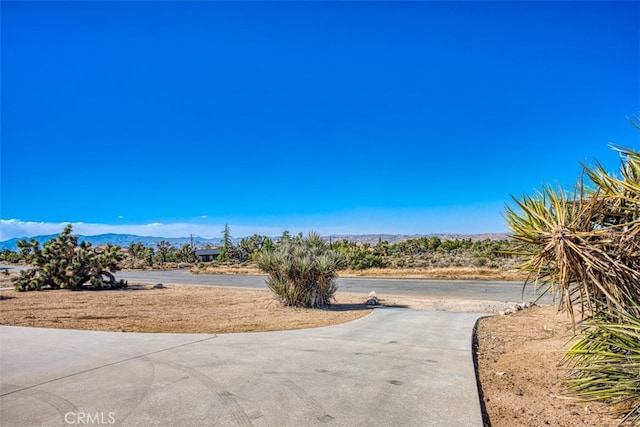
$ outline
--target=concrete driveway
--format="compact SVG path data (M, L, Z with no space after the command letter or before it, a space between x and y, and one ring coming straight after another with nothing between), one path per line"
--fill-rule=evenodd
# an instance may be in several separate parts
M121 426L409 426L483 426L472 356L472 331L476 321L483 314L422 311L395 308L377 308L367 317L342 325L315 329L262 333L215 335L143 334L58 330L0 326L0 426L116 425Z

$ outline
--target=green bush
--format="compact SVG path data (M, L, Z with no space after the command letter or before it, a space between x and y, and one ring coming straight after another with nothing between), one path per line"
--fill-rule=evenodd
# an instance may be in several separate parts
M363 270L373 268L385 268L388 264L381 255L376 254L363 251L353 251L348 253L346 261L346 267L351 268L355 270Z
M69 224L60 235L44 244L42 250L36 240L29 242L22 240L17 243L25 259L33 268L22 271L12 280L17 291L27 291L40 290L44 287L55 289L64 288L74 290L82 289L85 283L89 282L92 289L125 288L128 284L122 280L117 283L112 273L118 269L117 263L123 258L120 247L108 245L100 252L94 250L89 242L82 242L78 247L78 237L71 234L72 228Z
M477 258L473 258L472 263L473 266L476 267L486 267L488 263L488 259L484 257L475 257Z
M281 303L286 306L314 308L322 307L331 304L337 289L336 278L336 272L341 266L343 262L341 257L335 252L329 249L328 245L316 232L311 232L305 237L295 237L282 240L276 248L263 252L258 261L259 268L268 274L267 283L270 289Z

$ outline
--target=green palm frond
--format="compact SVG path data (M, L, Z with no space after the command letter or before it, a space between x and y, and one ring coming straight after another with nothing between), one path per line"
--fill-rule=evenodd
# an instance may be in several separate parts
M640 425L640 318L620 312L614 317L605 313L590 318L583 323L582 337L567 351L561 363L569 372L564 384L573 395L580 399L605 401L611 404L612 409L621 414L627 422L633 425Z

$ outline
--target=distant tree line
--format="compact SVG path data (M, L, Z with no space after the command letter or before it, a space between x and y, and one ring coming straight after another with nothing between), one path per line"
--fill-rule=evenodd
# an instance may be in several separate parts
M357 270L364 270L372 268L436 268L469 266L495 268L503 268L511 266L517 257L513 252L513 243L509 240L492 240L488 239L475 241L469 238L465 239L443 240L434 236L423 236L392 244L381 240L374 245L367 243L357 243L344 239L340 241L331 243L330 247L342 255L345 259L346 268Z
M495 268L509 267L517 256L514 252L514 242L510 240L479 240L465 239L443 240L437 237L425 236L391 244L384 240L375 244L354 242L346 239L328 243L330 249L339 254L343 259L344 268L358 270L374 268L451 267L469 266ZM179 263L192 264L198 262L196 248L189 244L185 244L180 247L174 246L168 241L162 240L154 247L145 246L141 243L131 243L124 252L120 267L131 268L144 268ZM284 242L302 238L301 234L292 236L286 231L277 239L257 234L250 237L242 238L238 244L234 245L229 235L224 239L216 263L255 263L263 252L273 250ZM23 248L25 240L20 242L18 250L14 251L7 249L0 250L0 261L15 263L27 262L27 255Z
M443 240L435 236L423 236L391 244L387 241L380 240L375 244L364 242L356 242L345 239L336 240L324 239L330 249L341 257L341 269L364 270L374 268L435 268L458 267L481 267L501 269L510 268L517 264L518 257L515 251L515 242L511 240L472 240L471 238ZM195 247L190 244L175 246L166 240L162 240L153 247L138 242L131 244L124 250L118 246L112 246L122 252L119 261L119 268L138 268L169 267L178 264L198 264ZM303 234L292 235L286 230L277 238L256 234L242 239L234 245L229 226L225 226L222 242L217 259L212 263L227 264L256 264L263 253L278 249L282 244L303 240ZM31 243L24 240L18 242L18 250L14 251L6 249L0 251L0 261L15 263L28 262L27 248ZM206 249L214 248L207 244Z
M312 232L306 237L301 233L292 236L287 230L277 239L257 234L244 238L234 245L229 226L224 227L222 244L214 264L253 264L273 276L270 285L282 301L290 305L319 306L326 304L335 291L333 279L336 269L364 270L374 268L408 268L481 267L507 269L518 263L512 240L479 240L465 239L443 240L434 236L424 236L392 244L381 240L374 244L344 240L332 241ZM14 280L17 290L38 290L44 287L78 289L89 286L98 289L127 286L115 281L114 272L123 268L142 268L188 266L199 263L195 246L187 243L178 248L164 239L151 248L139 242L130 244L126 249L113 245L94 247L88 242L78 242L78 237L71 234L71 226L67 226L61 234L40 246L36 239L17 241L18 251L0 250L0 261L31 264L35 268L21 272ZM325 289L318 294L299 296L299 289L310 280L305 274L317 275L318 283L326 283Z

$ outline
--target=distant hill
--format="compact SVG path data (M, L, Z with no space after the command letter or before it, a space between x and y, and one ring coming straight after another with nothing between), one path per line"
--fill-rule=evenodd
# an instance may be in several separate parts
M77 235L80 242L84 241L88 241L94 246L109 244L117 245L123 247L127 247L133 243L141 243L146 246L155 247L160 241L164 240L170 242L173 246L180 247L191 242L191 237L168 238L164 237L148 236L142 236L127 234L108 233L104 234L91 236ZM42 235L27 238L14 238L0 242L0 250L4 249L17 250L17 241L24 239L29 240L34 239L40 242L41 244L56 237L58 234ZM208 245L217 246L221 244L221 238L215 238L211 239L199 237L193 237L193 245L197 247Z
M426 235L380 234L354 235L335 235L325 236L326 240L337 241L345 239L356 243L369 243L374 245L380 241L386 241L390 244L396 243L425 236L430 237L437 237L443 240L465 239L469 238L475 241L484 239L497 240L507 239L509 235L505 233L486 234L430 234ZM103 245L109 243L123 247L127 247L133 243L140 243L149 247L154 247L162 240L170 242L173 246L178 247L191 243L191 237L172 238L151 236L142 236L127 234L108 233L99 235L90 236L78 235L79 241L89 241L94 246ZM193 243L195 247L201 247L207 245L218 246L222 244L222 238L211 238L193 237ZM6 249L13 250L17 249L16 243L23 238L15 238L0 242L0 250ZM53 234L25 238L29 240L34 239L42 243L54 238L59 234ZM237 244L242 238L234 238L232 243ZM279 237L272 236L275 240Z

